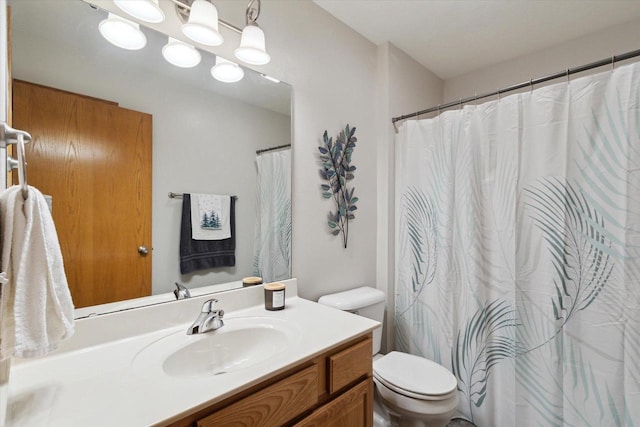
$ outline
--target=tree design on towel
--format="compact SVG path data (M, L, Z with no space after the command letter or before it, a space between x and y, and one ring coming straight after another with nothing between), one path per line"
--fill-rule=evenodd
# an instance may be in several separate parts
M222 225L219 216L215 211L212 211L208 214L205 212L202 217L200 226L204 229L208 229L213 230L220 229Z

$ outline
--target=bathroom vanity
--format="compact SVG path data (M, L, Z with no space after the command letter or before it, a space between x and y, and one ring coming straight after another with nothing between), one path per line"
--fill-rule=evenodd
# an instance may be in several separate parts
M295 279L287 283L286 309L279 311L265 311L262 286L215 293L219 308L225 309L223 328L202 334L187 335L186 330L197 316L204 301L213 296L204 296L78 320L76 324L76 334L55 353L43 358L13 363L9 385L8 426L189 426L251 425L348 426L371 426L373 410L372 357L372 331L379 326L378 322L343 312L297 297Z
M256 425L274 426L279 425L312 426L372 426L373 392L371 350L372 338L368 334L326 352L310 360L297 364L283 373L274 376L257 385L197 412L181 418L174 422L164 422L159 425L211 427L235 425L239 426Z

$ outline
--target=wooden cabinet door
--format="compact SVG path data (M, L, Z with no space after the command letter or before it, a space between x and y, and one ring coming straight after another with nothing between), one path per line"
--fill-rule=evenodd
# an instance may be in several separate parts
M197 421L196 427L270 427L281 426L313 407L317 403L318 377L318 366L313 365L287 378L269 386L211 415Z
M72 298L76 308L151 295L151 255L139 254L138 247L145 246L151 251L152 115L122 108L114 103L30 83L15 80L13 84L13 126L31 133L33 141L25 147L28 166L28 183L38 188L41 192L52 196L52 213L59 238Z
M373 424L373 382L370 377L335 399L319 408L310 415L294 426L298 427L371 427Z

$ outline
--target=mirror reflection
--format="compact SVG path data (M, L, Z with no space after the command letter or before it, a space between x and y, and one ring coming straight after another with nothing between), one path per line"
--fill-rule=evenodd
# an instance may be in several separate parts
M290 278L291 191L290 184L291 87L243 67L244 77L235 83L224 83L213 79L210 70L217 62L214 54L199 49L202 61L193 68L178 67L164 60L161 49L171 41L165 34L140 26L147 40L145 48L134 51L119 48L104 40L97 28L108 14L79 0L61 1L13 1L9 1L11 8L11 28L14 125L30 132L35 140L28 147L29 183L52 197L52 212L58 231L70 288L76 307L92 306L156 294L171 295L177 281L190 289L231 282L240 286L242 277L260 275L267 281ZM169 193L234 196L233 213L234 262L206 264L187 274L180 274L183 198L169 197ZM176 13L171 3L163 6L167 15ZM203 224L192 224L194 230Z

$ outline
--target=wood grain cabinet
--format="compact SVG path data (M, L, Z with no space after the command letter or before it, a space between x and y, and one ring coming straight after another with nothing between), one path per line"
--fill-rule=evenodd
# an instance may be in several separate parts
M319 356L301 363L229 398L173 422L161 425L176 427L220 427L273 427L284 426L307 427L371 427L373 423L372 339L371 333L326 351Z

